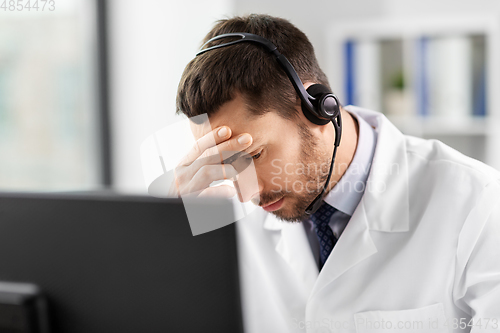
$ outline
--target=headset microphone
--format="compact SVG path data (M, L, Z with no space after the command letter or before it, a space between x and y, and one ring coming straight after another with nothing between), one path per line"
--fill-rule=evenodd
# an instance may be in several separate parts
M304 86L296 72L286 57L281 54L273 43L263 37L253 34L241 32L235 33L227 33L216 36L207 41L196 55L197 56L209 51L243 42L250 42L258 44L262 46L268 51L273 54L291 82L301 101L303 114L311 122L318 125L326 125L331 121L335 129L335 137L334 148L329 173L321 192L311 203L304 212L309 215L312 214L321 206L323 197L330 180L333 169L337 148L340 143L342 125L341 121L340 104L337 97L325 86L320 84L315 84L305 89ZM226 38L239 38L225 43L216 45L203 49L209 43Z

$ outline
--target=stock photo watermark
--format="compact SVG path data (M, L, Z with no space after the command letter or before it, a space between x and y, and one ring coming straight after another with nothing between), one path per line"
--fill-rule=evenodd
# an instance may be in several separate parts
M346 320L342 321L329 318L325 318L322 320L300 320L292 317L291 326L296 329L305 329L320 333L332 333L347 330L351 330L356 329L365 332L384 330L406 331L413 332L430 332L440 330L444 328L453 329L453 330L470 328L494 330L500 331L500 318L444 318L431 317L419 320L395 320L381 318L376 320L372 320L362 317L358 317L350 321Z
M0 11L9 12L21 12L42 11L53 11L56 9L55 5L55 0L1 0Z
M275 193L282 192L305 193L312 194L320 191L326 181L326 177L329 171L330 163L298 163L285 162L280 159L274 159L271 163L273 170L269 173L272 175L271 184L275 187L271 191ZM330 191L344 193L351 192L362 193L366 191L377 193L383 193L386 189L386 184L382 181L375 181L369 178L365 182L358 179L354 181L346 180L341 181L337 180L331 180L335 186ZM366 178L371 169L371 163L365 164L350 163L336 163L334 168L346 170L349 169L350 174L355 176L364 175ZM376 172L378 176L395 176L400 174L400 165L397 163L386 164L378 164L378 168Z

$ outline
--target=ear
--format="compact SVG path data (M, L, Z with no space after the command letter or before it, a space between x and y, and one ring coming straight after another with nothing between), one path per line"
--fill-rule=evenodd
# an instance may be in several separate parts
M303 85L306 90L312 85L316 84L316 83L308 81L307 81L303 83Z
M313 85L317 83L315 83L310 81L307 81L303 83L303 85L306 90L306 92L308 88ZM298 105L302 105L301 104L300 97L299 99L297 95L298 103Z

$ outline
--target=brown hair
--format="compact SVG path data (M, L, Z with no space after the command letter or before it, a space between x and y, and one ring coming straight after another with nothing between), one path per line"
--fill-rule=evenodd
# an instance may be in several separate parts
M182 112L189 117L195 116L205 113L210 117L225 103L233 99L237 93L241 94L249 111L253 114L259 116L273 109L286 119L293 119L298 115L295 107L298 102L298 96L285 73L273 56L260 45L253 43L239 43L234 45L210 51L194 58L188 64L183 73L178 87L176 113ZM305 34L285 19L264 15L253 14L248 16L231 18L218 21L212 30L206 36L203 43L213 37L224 33L237 32L246 32L255 34L270 40L289 61L295 69L302 82L309 81L329 86L326 76L319 66L312 45ZM232 40L228 38L210 43L207 47Z

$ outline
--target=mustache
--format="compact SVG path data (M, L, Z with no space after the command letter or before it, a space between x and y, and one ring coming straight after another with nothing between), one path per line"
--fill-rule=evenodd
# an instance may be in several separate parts
M256 205L258 205L262 207L270 204L285 196L286 193L285 193L281 191L277 193L266 193L260 194L256 197L251 199L252 202Z

